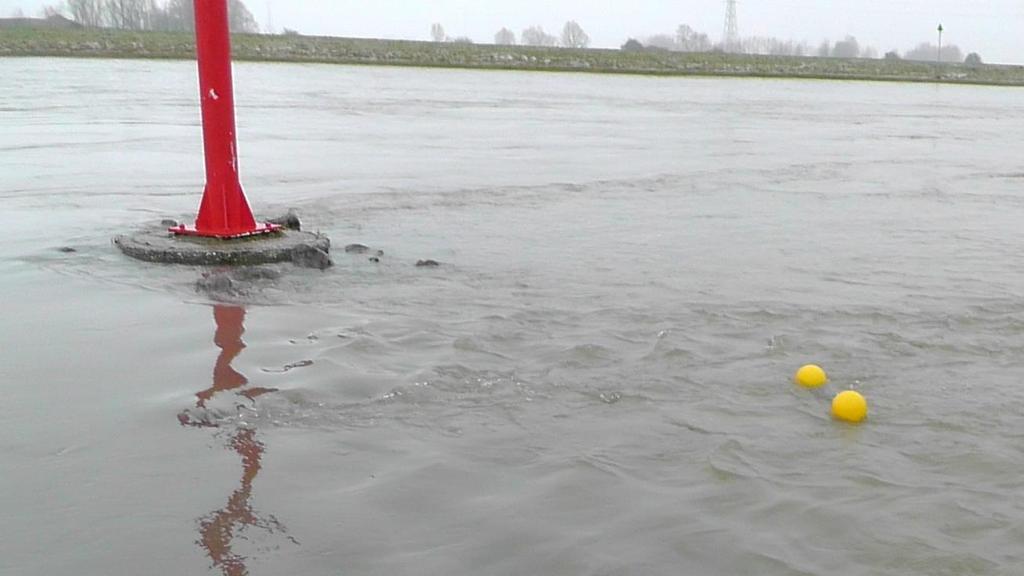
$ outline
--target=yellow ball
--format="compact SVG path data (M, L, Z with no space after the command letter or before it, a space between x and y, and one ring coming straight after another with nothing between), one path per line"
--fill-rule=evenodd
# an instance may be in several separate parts
M832 413L835 418L844 421L854 423L858 423L862 421L866 418L868 410L867 400L860 393L851 390L847 390L837 395L832 402Z
M828 380L826 373L820 366L814 365L805 365L798 370L794 377L794 382L799 385L808 388L818 388L826 384Z

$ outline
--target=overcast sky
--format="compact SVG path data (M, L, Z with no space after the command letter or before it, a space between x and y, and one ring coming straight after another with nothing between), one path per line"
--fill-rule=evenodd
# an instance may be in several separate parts
M659 33L672 33L679 24L688 24L717 40L722 36L726 2L722 0L297 0L246 0L246 4L264 27L271 15L274 28L288 27L306 34L415 39L428 40L431 22L441 22L450 36L467 36L478 42L491 42L496 31L504 26L519 34L526 26L537 25L556 35L567 20L577 20L590 35L595 47L619 47L628 37L642 37ZM976 51L988 62L1024 63L1024 0L740 0L737 9L741 36L773 36L818 45L823 39L839 40L848 34L882 52L895 48L903 52L923 41L936 42L936 28L940 22L945 27L944 42L956 44L966 53ZM42 5L60 2L40 0L0 0L0 15L6 16L20 6L26 14L34 15Z

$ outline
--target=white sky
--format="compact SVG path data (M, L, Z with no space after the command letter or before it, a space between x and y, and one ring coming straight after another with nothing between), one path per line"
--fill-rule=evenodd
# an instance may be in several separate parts
M450 36L467 36L478 42L490 42L498 29L505 26L518 33L530 25L540 25L551 34L558 34L566 20L577 20L592 38L594 47L618 47L628 38L671 32L684 22L718 40L723 32L725 0L280 0L244 0L263 26L272 13L274 28L289 27L306 34L415 39L428 40L431 22L441 22ZM760 35L803 41L815 46L825 39L838 40L848 34L856 36L862 45L871 45L881 53L894 48L903 52L923 41L936 42L936 27L941 22L945 28L944 43L956 44L965 52L978 51L986 62L1024 63L1024 0L739 0L738 9L740 32L743 36ZM0 0L0 15L6 16L20 6L26 14L34 15L42 5L58 2L41 0Z

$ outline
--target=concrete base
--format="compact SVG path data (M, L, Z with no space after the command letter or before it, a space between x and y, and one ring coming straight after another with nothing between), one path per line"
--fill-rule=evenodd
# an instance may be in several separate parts
M292 230L246 238L227 240L180 236L176 236L168 232L166 227L162 225L115 237L114 244L126 255L141 260L160 263L194 265L255 265L294 261L299 265L310 267L323 268L330 265L329 253L330 241L327 237L317 234ZM309 265L310 255L319 256L315 259L319 264Z

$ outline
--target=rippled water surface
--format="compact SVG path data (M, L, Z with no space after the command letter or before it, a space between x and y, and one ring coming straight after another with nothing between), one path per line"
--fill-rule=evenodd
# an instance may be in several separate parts
M250 202L265 216L296 209L308 228L330 234L337 248L357 242L385 251L380 263L336 249L336 267L324 272L281 267L215 296L194 289L204 270L130 262L110 245L111 236L164 217L185 218L197 207L203 180L194 63L0 59L0 198L5 240L0 246L0 574L450 575L454 574L1017 575L1024 565L1024 299L1024 102L1019 91L978 87L722 79L692 79L253 64L236 66L241 167ZM844 387L861 391L872 405L868 422L854 427L830 420L830 396ZM818 394L794 388L790 375L810 360L830 371L831 388ZM443 263L438 269L413 266L427 257Z

